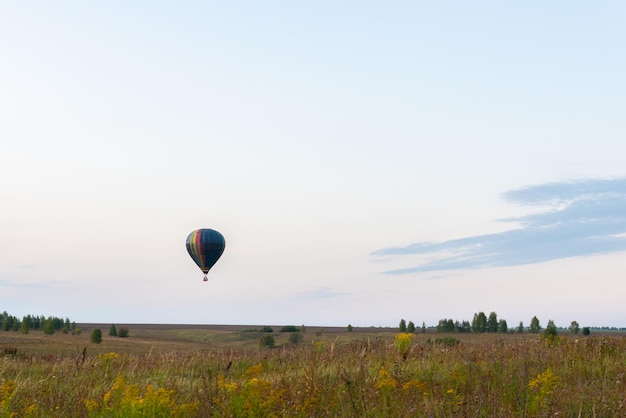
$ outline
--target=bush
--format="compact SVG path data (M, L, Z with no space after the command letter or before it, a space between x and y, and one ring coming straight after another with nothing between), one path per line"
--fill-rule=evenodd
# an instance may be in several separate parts
M259 340L259 345L260 347L264 347L273 348L275 345L275 340L273 336L269 335L263 335Z
M348 332L353 332L353 328L351 324L348 324L347 329Z
M268 326L263 326L263 329L262 327L261 332L271 332L269 333L273 332L273 328L272 328Z
M440 338L436 338L434 342L436 346L437 345L450 346L455 346L459 344L461 340L455 339L457 338L447 336L447 337Z
M294 332L296 333L291 333L289 336L289 341L290 343L295 345L297 344L303 340L303 336L301 332Z
M90 338L91 342L94 343L98 344L102 342L102 333L100 329L99 328L95 328L92 332Z
M288 326L283 326L280 331L281 332L297 332L300 330L295 326L290 325Z
M117 330L114 324L112 324L109 330L109 336L117 336Z
M117 333L117 336L121 338L125 338L129 336L129 329L126 327L120 327Z
M49 335L51 335L55 333L56 331L53 322L49 320L46 320L43 325L43 330L44 334Z

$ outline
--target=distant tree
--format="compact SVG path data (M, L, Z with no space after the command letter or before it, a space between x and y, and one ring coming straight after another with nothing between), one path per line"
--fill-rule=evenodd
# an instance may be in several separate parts
M125 338L129 336L129 329L126 327L120 327L118 331L117 332L117 336L121 338Z
M407 332L411 333L415 333L415 324L411 321L409 321L407 327Z
M264 347L273 348L275 345L275 340L273 336L269 335L263 335L259 340L259 345L260 347Z
M569 329L572 334L578 334L580 330L580 327L577 321L572 321L570 326Z
M520 321L519 326L518 324L517 332L519 333L523 333L524 331L524 326L523 321Z
M588 327L583 327L582 329L582 333L585 337L586 336L590 335L590 328Z
M441 319L438 324L437 327L437 331L440 332L454 332L455 330L455 322L451 319Z
M543 333L544 337L548 338L552 338L556 337L558 333L556 325L555 325L553 320L549 320L547 325Z
M98 344L102 342L102 334L101 329L97 328L95 328L92 332L90 336L90 339L92 343Z
M49 319L48 319L44 321L43 326L43 330L44 334L49 335L51 335L55 333L56 332L53 321Z
M303 336L301 332L294 332L289 335L289 342L294 345L296 345L297 344L303 340Z
M24 334L28 334L30 329L30 316L31 315L23 317L21 324L21 332Z
M353 328L351 324L348 324L347 329L348 332L353 332Z
M117 330L114 324L112 324L109 329L109 336L117 336Z
M290 325L286 326L283 326L280 330L280 332L298 332L299 330L296 326Z
M263 326L261 330L261 332L271 332L269 333L273 332L273 328L272 328L268 326Z
M403 333L407 331L406 325L406 321L403 319L401 319L399 325L399 332Z
M535 315L531 320L529 328L529 332L534 333L539 333L541 329L540 323L538 318Z
M508 331L508 326L506 320L502 319L498 321L498 325L497 328L498 332L505 333L509 332Z
M304 334L305 332L306 334L306 328L304 324L302 324L300 328L300 332Z
M498 320L496 312L491 312L488 318L487 323L487 332L492 333L496 333L498 330Z
M479 333L483 333L486 331L487 325L487 318L484 312L480 312L475 314L472 323L472 332Z

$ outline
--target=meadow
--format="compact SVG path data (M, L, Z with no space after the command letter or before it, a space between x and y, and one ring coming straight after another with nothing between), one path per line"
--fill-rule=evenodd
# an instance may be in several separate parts
M626 337L622 335L575 336L563 333L552 339L536 334L442 334L433 332L409 334L390 329L356 328L351 332L341 329L307 328L298 344L285 332L274 331L275 348L259 347L259 340L265 333L239 327L128 325L130 336L125 338L107 336L108 326L102 325L103 341L99 344L90 343L90 329L98 325L82 324L82 333L45 335L39 330L27 334L0 330L0 417L268 417L272 416L335 417L626 417Z

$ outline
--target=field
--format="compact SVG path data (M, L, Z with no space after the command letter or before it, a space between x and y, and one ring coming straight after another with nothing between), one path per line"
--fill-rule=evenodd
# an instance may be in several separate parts
M354 328L352 333L343 328L307 327L299 341L276 325L272 333L261 333L248 326L123 325L131 331L128 338L108 337L109 325L79 324L82 331L79 335L63 334L45 335L38 330L27 333L0 330L0 417L195 417L265 417L269 416L342 417L626 417L626 337L622 335L573 336L562 333L553 339L534 334L442 334L436 333L398 334L394 329L374 328ZM90 333L95 326L102 330L103 341L99 344L90 343ZM270 334L275 340L275 348L259 347L259 338Z

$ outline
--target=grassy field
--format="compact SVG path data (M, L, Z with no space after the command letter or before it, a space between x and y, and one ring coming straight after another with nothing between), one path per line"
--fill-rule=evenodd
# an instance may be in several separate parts
M392 329L356 328L350 334L343 328L307 328L299 344L290 344L290 333L272 332L277 346L273 348L258 347L259 338L270 333L251 332L248 326L224 326L123 325L131 330L128 338L108 337L108 325L80 324L80 335L7 332L0 331L0 417L169 417L265 417L269 416L342 417L366 416L377 417L626 417L626 339L623 335L559 336L553 340L530 334L399 334ZM94 326L102 329L103 342L92 344L89 337Z

